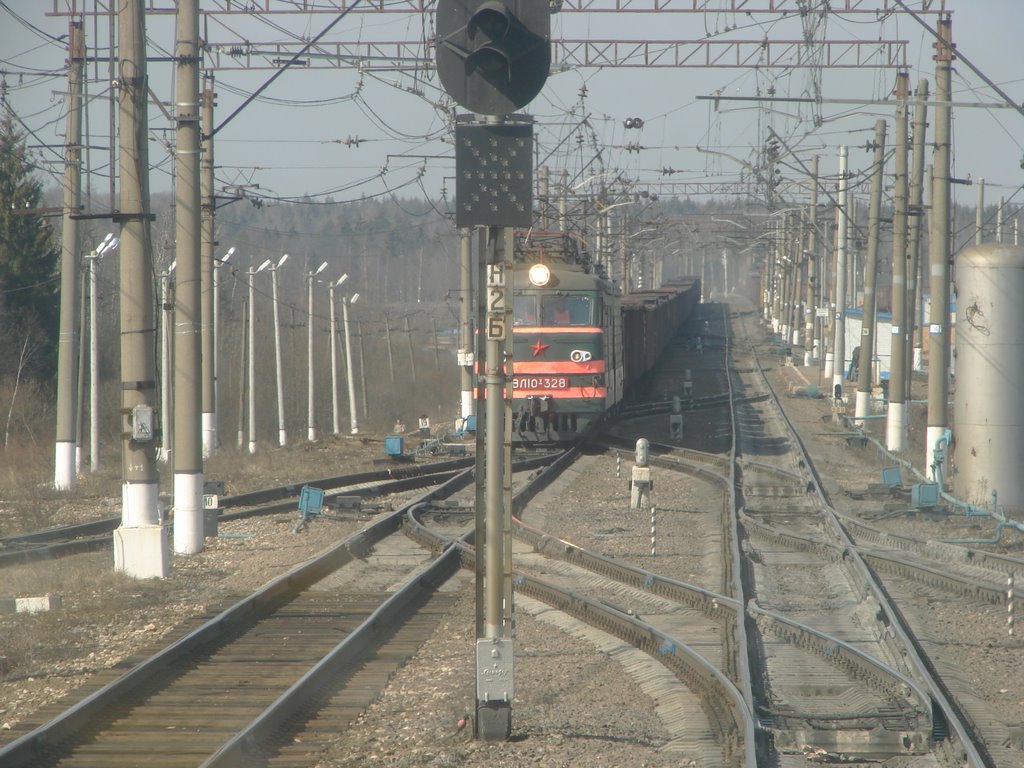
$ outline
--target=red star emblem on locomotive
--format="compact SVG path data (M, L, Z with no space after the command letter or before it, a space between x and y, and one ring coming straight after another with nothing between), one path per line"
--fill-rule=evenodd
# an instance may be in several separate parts
M545 353L549 346L550 345L545 344L538 338L530 347L533 351L533 357L537 357Z

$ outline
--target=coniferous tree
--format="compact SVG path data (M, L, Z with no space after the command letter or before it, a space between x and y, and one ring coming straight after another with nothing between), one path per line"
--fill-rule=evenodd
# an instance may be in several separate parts
M50 378L55 372L59 313L57 267L60 253L54 244L52 228L43 215L25 212L39 207L42 196L42 186L24 139L9 115L0 119L0 372L13 373L15 368L39 378ZM23 350L34 350L26 361Z

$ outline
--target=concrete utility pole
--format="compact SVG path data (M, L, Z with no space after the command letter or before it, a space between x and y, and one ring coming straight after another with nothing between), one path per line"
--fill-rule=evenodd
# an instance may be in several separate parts
M338 336L339 330L336 317L336 310L335 289L343 283L349 277L345 272L338 280L330 283L328 287L329 295L330 354L331 362L332 408L332 431L334 435L340 435L338 371Z
M219 445L218 426L218 409L216 385L216 335L215 320L216 316L214 283L215 279L215 226L216 204L214 188L213 108L215 104L214 80L211 72L204 77L204 87L201 94L201 134L200 177L201 199L200 270L202 388L202 453L204 458L211 457Z
M936 452L946 440L948 427L949 363L949 326L950 224L950 164L951 108L945 104L951 100L951 74L954 49L952 42L952 21L949 17L939 20L938 29L941 40L936 43L936 79L935 142L933 156L933 222L930 244L930 289L928 391L928 423L925 444L925 464L927 476L938 482L946 474L941 462L936 461Z
M317 438L315 419L314 344L314 330L315 320L313 310L313 287L317 277L327 266L327 262L323 261L316 270L310 271L307 276L307 306L308 312L307 345L308 377L307 382L307 438L309 442L316 442Z
M862 420L868 415L873 381L873 362L875 346L877 265L880 235L880 224L886 130L886 121L876 120L869 213L867 254L864 276L864 295L858 382L855 412L855 418Z
M287 435L285 421L283 382L282 349L280 329L279 273L280 269L290 256L284 253L277 263L271 267L275 355L275 371L277 398L279 446L284 447L287 443Z
M460 257L459 330L459 347L457 355L457 363L460 369L460 416L464 428L467 419L474 413L475 405L473 394L473 377L474 355L473 326L472 253L472 228L463 227L459 229Z
M151 220L148 177L147 94L145 27L142 0L118 0L119 70L115 87L119 88L119 120L120 210L115 219L121 223L120 300L121 356L122 526L114 532L115 569L136 577L166 577L170 571L168 529L161 524L158 508L159 477L156 464L157 426L155 418L156 390L155 351L155 306L152 281L153 267L150 227Z
M820 332L815 313L816 303L818 249L817 244L818 169L820 156L816 155L812 159L811 192L808 210L808 228L807 247L804 255L807 260L807 279L804 311L805 327L804 337L805 341L804 358L804 365L809 366L816 362L819 354L820 340Z
M846 209L847 201L847 146L839 146L838 185L838 225L836 237L836 282L833 336L833 398L838 401L842 396L843 381L845 362L845 329L847 254L848 213Z
M486 586L484 636L488 639L507 638L507 628L503 626L503 596L505 592L503 573L504 485L504 388L506 384L504 365L504 335L512 330L505 326L505 301L510 301L512 292L512 237L510 228L488 226L487 230L486 263L488 293L491 297L500 296L501 301L488 301L487 329L486 370L485 376L487 429L485 434L486 468L486 543L485 547L486 569Z
M90 437L90 471L94 473L99 470L99 349L97 331L97 302L98 298L96 270L98 260L106 253L119 246L119 239L109 233L103 241L88 257L89 309L89 331Z
M927 108L925 102L928 96L928 80L920 79L915 92L916 102L913 127L910 190L908 208L909 230L909 261L907 271L907 293L908 371L906 379L906 403L912 401L911 390L912 371L920 368L921 349L919 344L920 335L917 331L921 316L918 305L922 289L922 281L918 279L920 274L920 263L921 235L925 218L924 201L924 164Z
M346 370L350 418L350 434L355 435L359 433L358 420L356 408L355 391L353 369L353 355L348 314L349 306L357 301L359 297L359 293L355 293L350 297L342 297L343 319L343 325L345 344ZM365 396L365 381L363 390Z
M66 121L66 139L63 199L63 225L60 270L61 274L55 457L54 486L56 490L69 490L75 487L77 479L78 416L77 412L78 370L80 331L77 327L79 308L79 229L77 217L81 206L81 168L82 90L85 48L83 27L81 21L71 21L69 27L68 111Z
M908 191L907 138L909 74L902 72L897 74L896 87L896 97L901 102L896 108L894 147L895 154L892 271L892 305L890 382L887 415L886 442L890 451L904 451L906 446L907 413L906 408L906 378L909 374L906 368L908 329L906 324L907 314L906 308L907 298L906 282L907 260L907 205Z
M975 236L975 244L981 245L984 241L984 212L985 190L985 179L982 177L976 181L976 220L975 225L976 229Z
M204 545L203 467L201 405L202 401L201 296L200 233L202 219L200 182L199 23L198 0L178 0L177 10L176 73L176 167L175 190L176 254L177 268L175 298L174 354L174 551L183 554L198 553Z
M550 177L550 171L549 167L545 165L540 168L540 173L538 182L539 212L539 225L541 231L548 231L549 221L548 215L549 199Z
M362 412L364 419L368 419L368 408L367 391L366 372L363 337L361 322L356 322L356 333L359 343L358 347L359 351L360 387L360 396L362 408Z

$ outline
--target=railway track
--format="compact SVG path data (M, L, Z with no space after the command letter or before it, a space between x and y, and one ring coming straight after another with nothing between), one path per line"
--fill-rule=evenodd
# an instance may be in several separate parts
M0 749L0 764L7 766L123 766L145 764L151 755L160 755L161 766L309 765L323 745L371 702L395 671L434 629L456 595L443 586L459 574L457 550L447 545L431 553L400 532L425 501L446 498L472 482L471 470L455 473L429 473L434 486L400 509L380 516L359 532L218 613L206 617L171 644L156 649L146 660L126 671L114 669L73 706L37 715L47 721ZM551 456L540 456L516 467L528 471L551 461ZM454 533L450 523L446 535L467 538L472 532Z
M285 485L221 497L218 520L223 522L257 516L296 510L298 497L303 484L326 490L325 505L330 507L347 498L367 498L425 487L471 465L472 459L460 459L434 463L406 466L314 479L304 483ZM122 523L120 517L110 517L90 522L49 528L0 538L0 566L32 562L102 549L112 546L110 534Z
M752 348L733 352L727 317L721 319L721 357L710 351L703 363L711 384L733 390L733 408L720 407L716 397L686 412L695 442L685 445L653 442L651 464L658 468L659 546L657 555L644 553L646 511L630 518L585 501L592 523L585 539L558 533L566 494L583 487L602 500L621 493L624 481L613 476L637 434L665 434L666 401L629 409L630 424L616 426L617 437L581 456L568 454L517 493L515 592L538 616L591 642L606 636L621 641L602 646L624 663L658 702L671 737L663 748L703 766L794 765L814 761L870 762L933 753L941 765L1012 765L1006 730L947 680L928 643L914 635L893 585L902 579L962 600L998 602L998 579L1015 568L1016 559L892 534L832 509L809 458L767 384ZM305 765L318 746L317 733L336 733L364 704L352 679L328 669L352 669L351 656L326 661L323 650L350 626L387 625L376 612L399 582L430 584L400 612L420 617L401 642L414 647L422 638L414 625L429 633L450 596L435 587L445 579L420 575L443 559L446 578L475 564L470 535L459 530L467 515L434 502L446 493L429 492L397 514L419 547L357 537L340 544L336 556L358 555L349 565L366 567L373 555L393 563L405 560L403 575L389 575L387 589L351 592L352 601L337 602L341 585L367 584L366 571L340 573L332 583L290 573L236 617L209 616L206 632L253 625L261 650L272 640L283 658L316 647L293 667L260 657L275 670L289 669L259 703L220 704L222 716L172 730L200 729L211 741L183 759L182 765ZM66 732L83 728L73 720L51 732L18 739L33 765L61 765L52 752ZM175 706L205 697L209 684L197 663ZM173 677L189 678L193 650L180 649L164 663ZM107 715L122 744L138 730ZM283 600L292 608L257 619L257 613ZM281 582L303 589L287 599L276 596ZM382 657L390 652L368 640L360 651ZM424 525L418 520L450 518L451 526ZM332 690L308 691L325 678L334 681ZM240 639L240 657L258 655ZM707 434L700 451L694 447L700 428ZM175 722L172 715L146 715L159 722ZM93 765L116 765L107 753ZM241 717L229 723L224 716L237 708ZM211 648L236 644L213 638ZM880 582L889 568L897 581ZM315 593L325 583L330 599ZM188 749L180 742L166 753ZM74 709L89 709L91 697Z
M867 541L868 528L836 513L822 489L814 465L773 391L771 398L753 421L773 425L771 435L791 445L794 450L779 452L808 482L806 497L795 504L759 498L745 510L745 526L756 549L750 568L758 588L758 602L774 602L790 613L797 609L818 612L821 604L830 604L833 622L849 616L858 618L840 629L862 638L870 627L865 648L877 643L886 647L876 652L879 659L888 657L924 691L933 703L932 737L940 753L957 765L988 766L1013 764L1006 750L1006 730L971 712L974 696L958 682L957 676L943 675L930 656L939 646L918 635L904 614L904 603L910 603L914 597L879 578L882 571L890 569L910 576L920 583L984 600L999 600L997 590L979 580L978 569L960 567L958 574L946 564L913 562L897 546L884 549L878 545L887 537L876 533L873 547L859 546L848 532L848 527L861 531ZM793 576L814 599L799 601L800 589L780 591L778 586ZM754 386L766 386L766 379L753 347L749 348L755 371ZM839 569L850 590L840 591L843 578L820 579L822 572Z

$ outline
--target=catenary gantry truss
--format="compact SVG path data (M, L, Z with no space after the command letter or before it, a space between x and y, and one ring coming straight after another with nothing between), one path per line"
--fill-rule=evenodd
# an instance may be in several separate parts
M564 13L677 13L802 14L824 10L839 14L863 14L882 15L904 11L896 0L550 0L552 10ZM347 11L363 13L418 13L435 11L436 0L366 0L356 3L351 0L205 0L201 13L206 16L223 15L309 14L313 13L332 14ZM50 15L62 16L107 15L110 11L111 0L94 2L90 0L53 0ZM903 0L908 9L920 14L944 14L946 0ZM146 14L174 14L177 6L168 0L144 0Z

